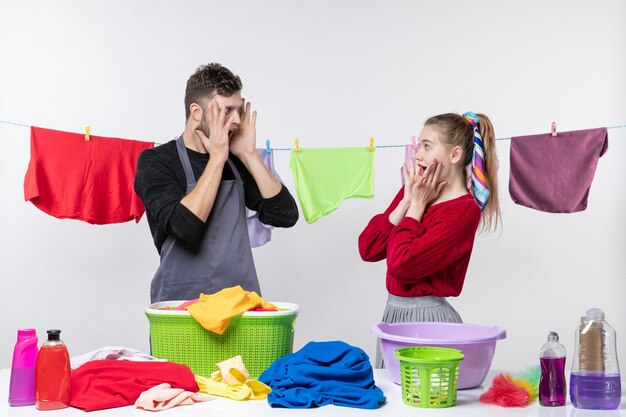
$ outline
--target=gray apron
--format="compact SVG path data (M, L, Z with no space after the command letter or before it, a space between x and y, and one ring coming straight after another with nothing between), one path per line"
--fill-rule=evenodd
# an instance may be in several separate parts
M260 288L253 260L246 222L246 212L243 182L235 165L229 157L228 162L236 180L221 180L211 212L207 221L207 229L198 248L194 251L169 235L161 248L161 261L151 284L151 303L168 300L188 300L198 298L200 293L211 294L225 288L240 285L247 291L255 291L260 294ZM185 172L187 184L186 195L194 188L196 182L182 136L177 139L177 151Z

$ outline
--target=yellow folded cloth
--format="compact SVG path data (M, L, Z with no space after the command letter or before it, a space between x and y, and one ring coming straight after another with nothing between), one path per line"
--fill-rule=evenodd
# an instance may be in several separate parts
M251 389L247 385L241 384L233 386L222 382L196 375L195 378L199 388L199 393L214 395L240 401L248 398L252 393Z
M211 374L211 378L217 381L222 381L228 384L233 385L241 384L251 378L243 362L242 357L239 355L217 364L218 370Z
M263 383L257 380L249 379L244 384L250 388L251 392L250 399L255 400L262 400L267 398L268 394L272 391L270 387Z
M218 370L212 374L210 378L203 377L198 375L194 376L200 393L215 395L241 401L246 399L259 400L265 399L271 391L270 387L259 381L251 379L249 374L244 365L241 356L237 356L217 364Z
M222 290L216 293L209 295L202 293L197 301L186 308L193 318L197 321L206 329L214 332L218 334L223 334L233 317L240 315L250 310L258 307L270 310L277 310L276 306L264 300L254 291L246 291L240 286L234 286Z

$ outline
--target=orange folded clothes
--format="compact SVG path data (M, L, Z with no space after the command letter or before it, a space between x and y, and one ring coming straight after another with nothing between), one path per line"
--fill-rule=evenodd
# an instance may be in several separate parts
M232 318L255 308L262 308L268 310L276 311L277 307L261 298L255 291L246 291L240 286L234 286L210 295L205 294L201 294L198 301L188 306L187 310L195 320L199 322L205 329L221 335L227 328Z

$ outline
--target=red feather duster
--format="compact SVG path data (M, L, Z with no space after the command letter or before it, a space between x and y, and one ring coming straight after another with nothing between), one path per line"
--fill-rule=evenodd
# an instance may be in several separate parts
M495 404L504 407L519 407L526 406L532 399L530 396L528 391L521 386L515 383L512 377L508 375L500 374L493 379L491 387L479 397L480 401L484 403Z

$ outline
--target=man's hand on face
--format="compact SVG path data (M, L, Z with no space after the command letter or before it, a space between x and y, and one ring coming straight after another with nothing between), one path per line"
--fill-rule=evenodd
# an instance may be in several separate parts
M207 107L207 113L209 133L209 137L207 137L205 132L201 128L196 128L195 132L201 140L206 150L209 154L211 158L218 158L224 161L228 160L229 148L229 132L234 118L233 114L226 119L225 113L225 109L219 105L216 101L211 101ZM200 127L201 123L197 126Z
M238 129L234 133L230 143L230 151L240 159L250 155L256 154L256 127L257 111L251 112L251 103L244 100L243 112L241 116L241 121Z

